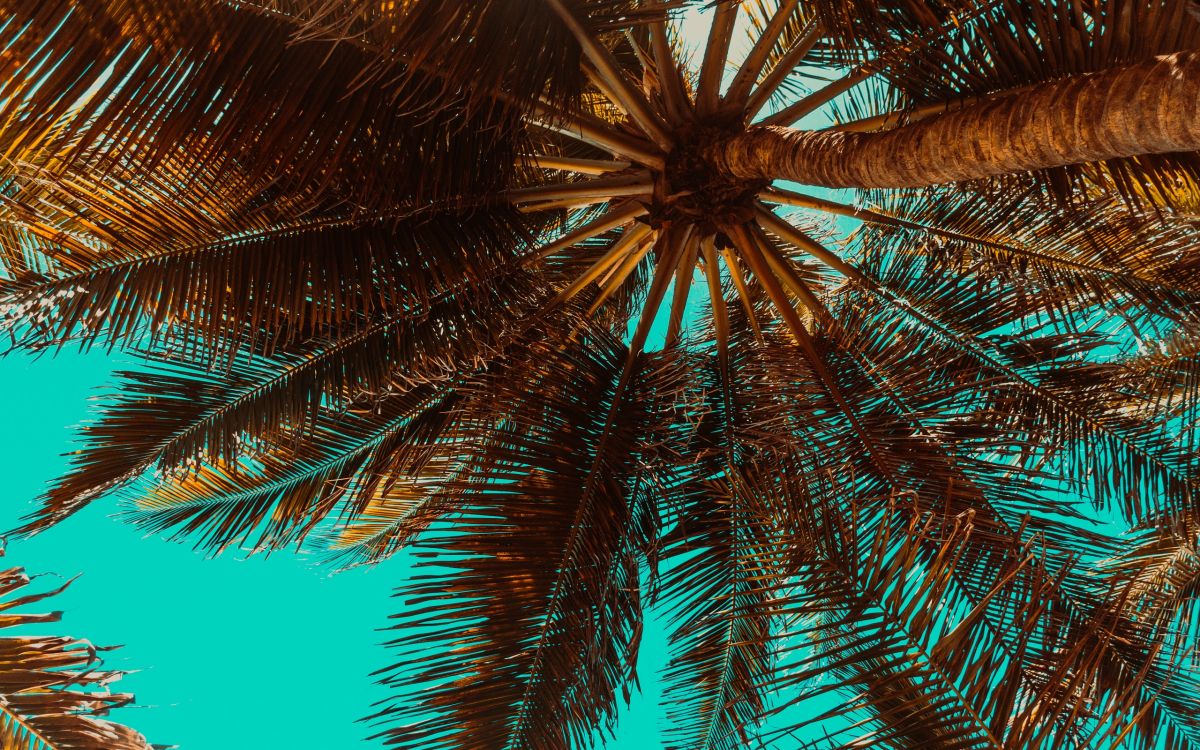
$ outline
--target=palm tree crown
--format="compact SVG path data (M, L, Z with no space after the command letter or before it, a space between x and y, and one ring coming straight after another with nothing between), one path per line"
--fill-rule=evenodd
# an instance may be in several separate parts
M133 523L190 538L205 549L310 547L340 566L374 562L410 546L425 569L403 586L394 666L384 678L398 696L375 713L389 744L417 748L559 748L592 742L634 684L645 609L669 623L673 656L665 675L669 746L716 750L807 737L832 747L1200 747L1200 686L1194 660L1200 304L1195 218L1200 200L1200 23L1186 0L758 0L744 3L631 0L226 0L7 0L2 8L0 294L13 340L22 347L123 346L146 359L87 430L71 471L49 489L22 532L38 532L118 487ZM705 44L692 52L679 31L683 13L713 4Z

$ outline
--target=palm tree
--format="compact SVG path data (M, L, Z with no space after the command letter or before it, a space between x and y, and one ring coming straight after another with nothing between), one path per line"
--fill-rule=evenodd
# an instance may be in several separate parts
M98 648L87 641L66 637L19 635L6 635L0 638L0 745L7 750L153 750L143 736L133 730L103 718L107 713L133 701L132 694L110 693L107 686L121 677L121 673L103 669ZM0 608L4 613L0 619L0 628L20 628L59 621L62 612L32 613L12 610L43 601L65 590L69 582L55 589L33 593L20 593L33 580L21 567L0 570Z
M686 0L398 0L7 0L1 24L0 145L4 158L1 296L18 346L124 346L146 359L87 431L71 472L50 488L22 531L38 532L119 486L135 524L189 538L204 549L316 547L339 566L374 562L409 547L424 571L404 584L390 684L398 697L374 713L389 743L412 748L551 748L585 744L608 728L634 680L647 607L669 626L673 655L665 675L670 747L735 748L757 741L852 747L1200 747L1200 681L1195 665L1200 286L1196 253L1200 134L1200 23L1187 0L764 0L715 3L705 44L693 52L679 30Z

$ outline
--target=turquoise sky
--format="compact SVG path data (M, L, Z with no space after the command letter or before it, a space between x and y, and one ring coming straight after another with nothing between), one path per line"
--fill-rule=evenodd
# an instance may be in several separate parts
M83 574L52 606L65 610L63 621L26 631L76 636L100 645L125 645L106 656L106 667L132 672L114 688L137 693L137 705L117 712L114 718L143 732L152 742L177 745L185 750L343 749L382 748L382 743L365 739L375 730L357 720L388 694L373 683L372 672L391 663L392 655L379 644L391 636L380 631L400 605L390 594L408 576L410 561L403 554L379 565L336 574L310 556L288 553L247 558L235 551L212 559L184 544L146 535L112 517L120 506L109 497L33 539L10 539L5 564L25 567L30 573L66 577ZM75 426L89 417L91 402L115 382L114 370L136 367L136 363L99 349L85 354L74 350L38 357L19 352L0 357L0 376L10 395L0 415L0 462L7 489L0 507L0 532L16 526L46 485L67 468L66 452L76 447ZM661 750L658 671L666 660L665 629L652 621L645 630L640 667L642 693L622 716L617 737L604 747L617 750ZM684 34L694 48L704 37L707 14L691 13ZM44 588L57 585L57 578L46 578Z
M383 747L366 739L372 728L356 721L387 693L373 684L370 672L391 663L381 629L399 604L389 596L407 575L409 562L403 554L373 568L335 574L309 556L286 553L249 557L232 552L210 559L185 544L147 536L112 517L119 503L109 497L37 537L9 541L6 564L24 566L29 572L81 577L54 602L66 612L62 623L40 627L37 632L74 635L101 645L125 644L106 658L107 667L132 671L116 687L137 693L137 706L121 710L114 718L140 730L153 742L177 745L186 750L236 750ZM0 531L14 527L46 485L68 466L64 453L75 448L75 426L88 418L90 403L114 383L115 370L137 367L133 361L99 349L84 353L70 349L40 358L19 352L0 357L0 379L12 394L0 419L0 453L8 490L0 509ZM665 629L650 624L643 639L640 675L643 692L623 714L617 737L604 747L619 750L661 749L658 670L666 660ZM684 25L684 35L693 46L705 38L708 14L692 11Z
M332 574L309 556L284 553L246 558L233 552L210 559L185 544L147 536L114 518L116 500L103 500L35 538L9 541L6 564L64 576L83 574L54 604L65 611L63 622L36 631L84 637L99 645L125 644L106 658L109 667L133 671L118 686L136 693L139 705L119 711L116 718L141 730L152 742L178 745L185 750L246 750L268 748L382 748L381 742L365 740L372 728L357 721L387 692L373 684L370 672L391 663L381 629L398 604L389 595L407 574L409 562L402 554L375 567ZM115 371L135 364L99 349L84 354L74 350L36 357L19 352L0 358L0 379L12 395L0 419L0 453L8 490L0 509L0 531L14 527L48 483L67 467L66 452L74 448L74 427L88 417L90 400L101 395ZM617 738L604 746L618 750L659 750L658 670L667 659L663 628L648 627L642 643L642 694L622 717ZM707 13L692 12L684 29L689 40L703 39Z
M32 574L82 575L53 605L65 610L63 621L36 631L87 638L98 645L125 645L105 658L108 667L135 671L117 685L137 693L138 707L120 710L115 717L141 730L153 742L175 744L186 750L314 749L383 747L364 740L371 728L355 721L387 693L373 684L368 673L391 662L379 629L399 604L389 594L408 572L408 561L402 555L371 569L360 569L332 575L307 555L279 554L246 558L233 553L210 559L185 544L147 536L112 517L118 501L107 498L33 539L9 541L6 564L23 566ZM0 527L11 529L50 480L66 468L64 453L74 446L74 427L88 416L90 399L99 396L115 370L131 364L99 350L87 354L66 350L53 357L14 353L0 359L0 378L10 394L0 425L0 453L6 485ZM607 748L659 749L656 671L666 650L660 629L650 628L644 645L643 686L647 693L623 719L619 738Z

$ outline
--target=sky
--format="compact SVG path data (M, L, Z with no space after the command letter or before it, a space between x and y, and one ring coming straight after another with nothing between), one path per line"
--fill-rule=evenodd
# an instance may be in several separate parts
M147 535L113 517L120 503L109 497L32 539L10 539L4 565L25 567L30 574L47 574L44 589L59 584L57 577L80 577L48 607L64 610L63 621L25 631L85 638L98 645L124 645L104 658L107 668L131 671L114 688L136 693L137 706L118 711L113 717L138 729L153 742L178 745L185 750L249 750L253 748L370 748L382 745L365 740L372 728L356 721L388 693L372 683L370 672L390 664L381 629L399 604L389 596L409 571L403 554L379 565L333 574L309 556L286 553L248 557L234 552L210 559L187 544ZM7 491L0 506L0 529L13 528L47 484L66 469L76 426L88 417L91 400L102 395L115 371L132 364L98 349L86 354L66 349L55 357L13 353L0 358L0 378L10 395L0 419L0 454ZM618 737L605 747L626 750L659 748L658 683L652 676L666 656L662 629L650 628L643 649L644 693L622 719Z
M27 628L25 632L75 636L102 646L124 645L105 655L105 667L130 672L113 688L137 694L135 706L119 710L112 718L140 730L153 742L189 750L336 749L381 748L370 726L359 721L387 692L373 683L372 672L392 663L381 643L391 636L381 630L400 604L390 596L412 570L404 553L376 566L334 574L311 556L286 552L249 557L234 551L212 559L187 544L145 534L115 518L119 501L107 497L33 539L8 539L5 565L25 567L47 590L78 574L68 590L44 605L64 610L62 622ZM116 354L97 349L85 353L68 349L50 357L16 352L0 358L0 379L9 394L0 413L0 466L6 490L0 503L0 532L16 526L48 483L68 468L67 452L75 447L75 427L88 418L91 406L115 380L114 371L136 365ZM663 717L659 704L662 686L656 675L667 660L665 628L652 620L645 630L639 666L641 691L621 716L615 738L603 744L609 750L661 750ZM683 26L691 47L699 47L707 30L705 14L692 13Z
M372 727L357 721L388 693L373 683L369 673L390 664L381 629L399 604L389 596L410 570L403 554L374 567L333 574L311 557L290 552L248 557L233 551L213 559L183 543L147 535L115 518L119 502L108 497L34 538L8 540L5 565L25 567L30 574L47 574L46 589L58 584L57 577L80 576L51 606L64 611L63 621L25 631L85 638L98 645L124 645L105 657L106 668L130 671L114 688L136 693L137 703L112 717L139 730L151 741L192 750L249 750L253 748L366 748L382 746L367 739ZM90 416L90 407L115 381L114 372L135 365L116 352L64 350L52 356L16 352L0 357L0 378L10 395L0 416L0 464L7 486L0 507L0 531L16 526L48 483L66 470L78 425ZM617 750L658 750L662 715L657 702L662 688L654 675L667 659L664 628L647 627L639 666L642 692L622 714L616 737L603 746ZM707 27L704 14L692 13L683 30L692 45L702 42Z

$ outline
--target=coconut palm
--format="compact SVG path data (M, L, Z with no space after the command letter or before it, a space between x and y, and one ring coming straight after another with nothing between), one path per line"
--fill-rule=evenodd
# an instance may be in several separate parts
M41 635L13 634L0 637L0 745L7 750L151 750L152 746L138 732L103 718L111 711L132 702L132 694L112 693L107 686L122 676L120 672L104 669L98 652L105 651L85 640ZM33 580L21 567L0 570L0 612L0 628L26 629L30 626L58 622L62 612L34 613L13 610L43 601L65 590L69 582L58 587L36 592L22 592Z
M1186 0L763 0L713 3L703 44L684 38L681 23L706 2L630 0L259 0L6 0L4 7L0 146L5 154L1 294L19 347L122 346L145 359L87 431L71 471L49 489L22 532L38 532L119 487L131 521L209 549L316 547L336 565L371 563L410 548L422 571L402 584L389 701L373 715L392 746L420 748L564 748L601 738L634 684L646 610L669 629L673 657L663 676L670 747L733 748L756 742L854 747L1200 747L1200 677L1195 668L1200 285L1195 251L1200 169L1200 23Z

